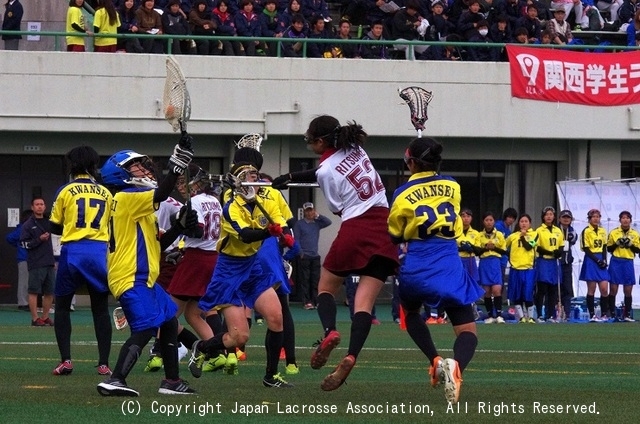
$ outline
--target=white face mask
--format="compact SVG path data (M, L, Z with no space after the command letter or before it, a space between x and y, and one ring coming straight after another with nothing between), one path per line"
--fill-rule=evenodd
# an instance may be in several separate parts
M480 28L479 33L481 36L486 36L488 33L488 29L481 29Z

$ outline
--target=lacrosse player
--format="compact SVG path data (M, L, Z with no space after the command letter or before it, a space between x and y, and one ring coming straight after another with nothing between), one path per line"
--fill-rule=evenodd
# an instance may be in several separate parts
M620 321L631 322L635 321L630 315L632 304L632 290L635 283L635 275L633 261L635 254L640 253L640 235L635 229L631 228L632 216L630 212L626 211L622 211L619 215L620 226L612 230L609 234L607 244L607 250L612 256L609 264L610 282L610 289L608 298L609 308L613 317L616 308L615 301L619 285L623 285L624 299L624 316L620 317ZM616 321L619 319L614 317Z
M488 317L483 321L487 324L506 322L502 316L502 291L503 281L501 267L501 257L506 254L505 247L505 240L502 232L498 231L495 227L495 218L492 212L488 211L483 214L483 224L484 228L475 239L476 246L476 252L479 257L479 283L484 289L484 302Z
M334 390L341 386L350 373L367 338L372 324L372 307L387 277L394 274L398 264L398 252L387 236L388 204L383 183L363 147L368 136L361 126L354 122L343 126L333 116L323 115L313 119L310 123L305 136L308 148L321 157L319 166L311 170L285 174L274 179L272 187L279 189L286 188L289 182L318 182L332 212L340 216L343 222L337 236L325 258L318 286L317 309L324 332L324 339L320 341L311 358L311 368L318 369L325 365L332 350L340 343L341 337L336 328L336 307L335 296L341 288L345 277L352 274L361 276L356 294L348 353L331 373L321 382L321 388L326 391Z
M538 255L535 266L536 270L536 286L535 301L538 317L538 322L554 322L563 320L561 316L554 317L555 306L558 301L559 267L559 259L562 255L564 244L564 238L562 230L553 224L556 219L555 208L548 206L543 209L541 214L542 224L537 228L538 238L537 246L536 250ZM545 317L541 315L543 301L546 297L546 302Z
M479 281L478 269L474 247L476 238L480 233L471 227L471 223L473 218L473 214L471 210L466 208L461 210L460 215L463 225L462 235L457 240L458 250L463 266L475 281Z
M508 290L508 298L515 306L517 317L520 323L535 323L533 312L533 298L535 287L535 280L536 274L534 265L538 235L531 227L531 217L527 214L522 214L518 219L518 223L517 227L519 231L515 231L506 238L506 248L509 254L509 260L511 267L509 275Z
M407 252L398 274L400 300L406 312L405 320L408 334L430 361L431 386L435 387L444 382L445 398L452 404L458 403L462 381L462 373L473 357L477 344L476 327L472 305L484 292L465 270L459 258L456 239L461 236L463 225L459 215L461 194L459 185L453 178L440 176L437 172L441 162L442 145L430 138L416 138L409 145L405 153L404 159L411 173L410 180L395 191L389 217L389 233L395 244L407 243ZM453 358L443 359L438 353L426 324L418 312L424 301L434 309L443 306L452 324L456 338L453 348Z
M77 289L86 284L90 298L92 313L99 354L97 372L101 375L110 375L111 371L108 366L112 335L111 318L108 308L109 288L107 282L107 253L109 234L109 227L113 198L108 189L96 182L100 157L94 149L88 146L80 146L72 149L65 156L71 181L59 189L53 204L50 220L52 233L60 235L62 244L57 273L55 291L56 319L54 324L57 342L61 357L61 363L53 369L53 375L62 375L71 374L73 370L70 342L72 329L70 317L71 303Z
M263 202L257 198L255 187L244 187L238 184L235 187L235 194L224 204L221 231L217 247L219 254L217 263L206 292L199 303L200 309L206 312L215 309L221 311L229 331L216 334L211 339L194 343L189 367L194 377L198 377L207 355L217 355L219 351L225 349L229 352L227 357L226 372L233 373L229 363L235 358L234 348L246 344L249 337L249 328L245 314L245 307L257 310L267 322L268 331L265 340L267 361L266 372L262 382L265 387L280 388L294 387L285 381L277 371L280 351L283 344L283 324L282 309L275 290L281 282L270 270L264 270L257 254L264 240L276 236L287 247L292 248L295 241L291 235L280 209L272 202ZM248 162L238 162L232 166L230 175L234 183L257 181L258 175L257 169Z
M607 234L605 229L600 226L601 212L597 209L592 209L587 212L588 225L583 230L580 238L581 248L585 254L579 277L579 279L587 283L587 292L586 301L589 312L590 322L604 322L608 321L609 306L608 297L608 289L610 276L607 266ZM596 284L600 292L600 300L601 316L597 317L595 313L595 294Z
M184 134L169 160L169 173L158 186L153 171L153 165L148 157L129 150L120 151L109 158L101 170L104 184L115 191L111 222L110 254L108 259L109 287L113 295L119 300L131 330L131 334L122 347L112 377L98 384L98 392L104 396L138 396L139 392L127 386L125 379L137 361L142 350L160 327L160 344L164 366L165 378L161 383L158 392L162 394L191 394L196 392L179 376L178 361L178 322L175 316L178 309L169 296L155 281L159 274L160 252L170 245L183 231L193 229L197 224L197 214L187 206L182 207L176 218L176 223L159 238L157 217L154 213L160 203L166 199L175 186L178 176L184 173L193 156L190 136Z

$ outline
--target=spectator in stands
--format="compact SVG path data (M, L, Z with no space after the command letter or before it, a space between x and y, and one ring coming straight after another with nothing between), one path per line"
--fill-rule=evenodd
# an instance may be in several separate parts
M3 16L2 26L2 30L13 31L20 31L20 28L23 15L23 8L19 0L7 0L5 7L5 12ZM23 38L21 35L3 34L2 38L4 41L4 46L5 50L19 50L19 40Z
M241 9L235 16L235 25L238 36L245 37L261 37L261 24L258 16L254 11L253 0L241 0ZM264 54L265 47L259 40L242 41L247 56L255 56L259 53Z
M515 30L514 35L514 42L517 44L529 44L528 32L526 28L522 27L520 27Z
M409 0L405 8L400 10L394 15L392 23L392 39L396 40L405 41L419 40L421 36L418 30L424 18L420 16L418 12L420 8L418 0ZM428 45L414 45L411 50L407 44L398 44L393 46L398 50L409 51L406 55L407 59L413 59L411 51L415 51L416 56L422 53L427 49Z
M283 15L284 22L286 27L289 28L292 24L292 19L293 15L298 14L302 14L301 7L301 0L290 0L287 8ZM305 18L305 32L309 31L308 30L308 24Z
M456 25L448 19L447 15L444 14L445 6L444 0L434 0L431 6L431 13L427 17L428 21L431 25L428 30L429 35L427 38L432 41L442 41L451 33L455 33L456 29Z
M362 58L369 59L389 59L388 50L387 45L381 44L361 44L359 47L359 54ZM362 40L375 40L380 41L384 40L383 33L383 25L382 21L377 21L372 23L371 28L362 38Z
M305 18L310 22L312 17L315 15L319 15L327 22L331 22L331 17L328 8L328 3L324 0L302 0L302 13Z
M520 0L506 0L499 3L498 6L499 14L507 17L511 28L517 28L516 24L517 24L518 19L524 16L523 11L523 7Z
M274 37L278 38L282 37L286 28L284 20L281 14L277 10L277 0L265 0L264 7L260 15L261 27L261 33L263 37ZM270 56L277 56L277 42L268 42L268 52Z
M448 45L440 46L432 45L419 56L416 58L419 60L441 60L456 61L463 60L462 53L458 47L454 45ZM444 41L451 42L462 42L464 41L460 35L456 34L449 34Z
M118 31L118 27L121 25L118 14L113 4L112 0L97 0L93 24L93 32L96 34L116 34ZM117 38L108 37L96 37L94 40L94 52L116 52L117 48Z
M492 41L496 43L508 43L512 42L513 36L511 29L509 25L509 20L506 15L502 15L497 18L496 22L492 24L489 31L489 35ZM499 61L506 61L508 60L505 46L499 49L498 58Z
M82 7L84 3L84 0L70 0L66 20L66 32L91 35L94 33L88 29L82 11ZM66 36L67 51L78 52L85 52L85 46L84 41L85 37L73 35L71 36Z
M640 45L640 10L636 11L632 24L631 22L627 28L627 46L636 46Z
M469 60L474 61L481 61L485 62L492 61L498 61L500 50L492 47L474 47L468 47ZM486 20L482 20L477 23L477 31L475 35L471 36L469 42L480 43L493 43L489 35L489 25Z
M211 36L215 34L219 24L214 19L213 14L207 7L206 0L197 0L188 15L188 20L190 28L190 32L194 35L203 36ZM207 39L199 39L195 41L196 45L197 54L202 55L209 55L220 54L222 48L222 44L219 40Z
M483 15L480 11L480 5L479 0L469 0L469 8L461 14L457 24L457 32L463 36L466 41L470 41L473 36L477 35L478 24L481 20L485 20Z
M634 15L637 8L637 0L624 0L618 12L618 16L611 16L611 20L618 20L620 24L631 23L633 22Z
M285 32L282 38L285 39L298 39L307 38L304 29L306 22L302 14L294 14L292 17L292 24ZM284 42L282 45L282 52L285 57L302 57L303 43L299 42Z
M367 23L366 18L367 6L368 0L340 0L341 8L341 19L348 20L354 25L363 25Z
M234 3L236 0L219 0L216 8L213 9L212 17L213 21L217 26L216 32L218 35L229 36L237 36L234 20L230 10L230 3ZM245 54L243 45L239 41L221 40L223 51L225 55L229 55L244 56Z
M359 57L359 53L358 48L356 44L338 44L333 47L331 51L332 57L337 58L354 58ZM351 31L351 23L347 20L341 18L339 25L338 32L336 36L337 39L348 40L352 40Z
M547 29L546 29L541 32L541 35L540 40L538 44L543 44L547 45L552 44L552 39L556 36L553 30Z
M310 22L310 30L308 36L309 39L330 39L332 38L329 33L325 28L325 19L320 15L315 15ZM315 43L309 42L307 45L307 57L319 58L326 57L333 57L331 52L333 45L329 43Z
M570 26L565 19L566 11L562 8L553 10L553 19L549 20L546 25L546 29L552 31L553 33L552 43L561 45L570 44L573 40L573 36L571 32Z
M528 43L534 43L539 40L540 34L542 29L540 22L538 18L538 11L537 6L533 4L529 4L527 7L527 11L526 15L522 17L518 20L516 24L518 28L523 27L527 30Z
M180 0L170 0L161 17L162 24L165 34L172 35L185 36L190 34L189 23L180 7ZM176 38L171 40L171 50L173 54L187 54L191 49L191 39L185 38Z
M139 30L140 33L155 34L162 35L163 31L161 16L154 8L155 4L154 0L144 0L143 4L137 9L135 14ZM145 38L141 40L144 53L164 53L163 41L154 38Z
M386 9L387 7L388 0L365 0L366 11L365 16L366 21L371 25L375 22L382 22L384 30L382 35L387 39L391 37L391 31L393 18L397 10L391 11L393 9ZM401 2L397 2L397 4L401 4Z
M118 10L119 17L121 25L118 29L118 33L123 34L135 34L139 32L136 16L135 15L134 0L124 0ZM138 38L119 38L117 46L117 50L123 50L129 53L139 53L143 52L143 48Z
M565 16L568 17L573 9L575 15L575 19L576 29L578 29L582 26L580 24L582 20L584 10L583 9L583 4L581 0L551 0L550 5L552 10L556 10L561 8L565 10Z

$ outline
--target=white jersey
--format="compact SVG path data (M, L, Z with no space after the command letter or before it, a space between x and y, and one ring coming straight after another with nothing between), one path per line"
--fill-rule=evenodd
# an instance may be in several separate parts
M372 207L388 207L385 189L380 177L374 168L366 152L361 147L349 151L339 150L321 162L316 173L318 183L325 196L330 211L340 216L343 221L360 216Z
M185 237L184 248L196 248L209 251L214 251L220 235L220 223L222 215L222 206L216 197L202 193L191 198L191 203L192 209L196 211L198 215L198 222L203 228L203 234L202 238L195 238Z
M180 210L183 205L177 200L169 196L165 201L161 202L158 209L155 213L158 221L158 226L161 233L163 233L170 229L171 225L170 218L171 216L175 216ZM177 247L179 242L181 238L179 236L165 251L170 251Z

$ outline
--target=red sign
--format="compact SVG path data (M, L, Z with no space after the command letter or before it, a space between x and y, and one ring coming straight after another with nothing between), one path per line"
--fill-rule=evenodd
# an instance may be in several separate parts
M512 96L526 99L600 106L628 105L640 103L640 50L620 53L593 53L543 48L531 48L507 45L510 67Z

